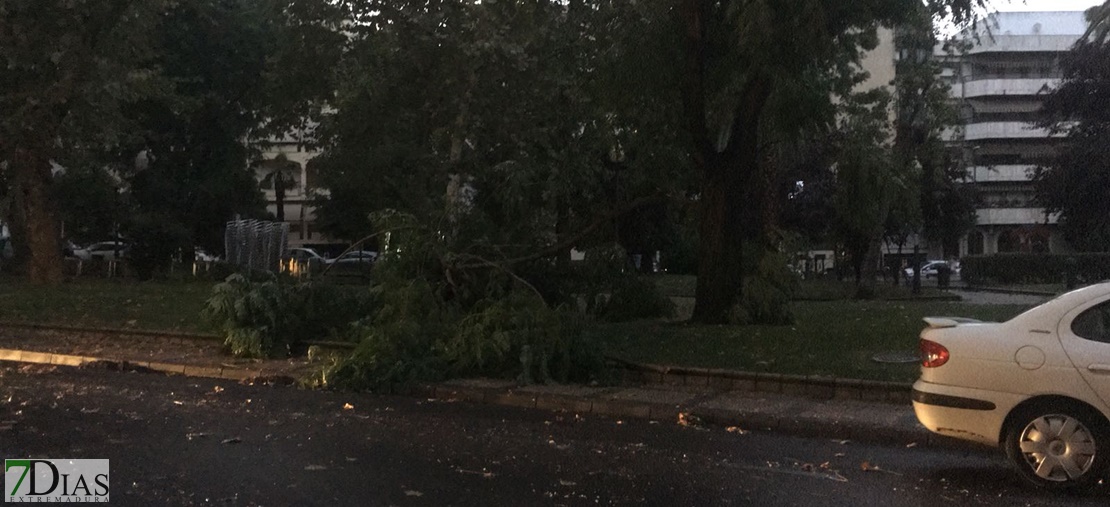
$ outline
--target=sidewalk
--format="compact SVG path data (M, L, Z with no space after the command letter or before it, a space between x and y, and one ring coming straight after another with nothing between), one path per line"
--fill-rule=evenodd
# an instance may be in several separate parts
M518 386L513 381L470 379L413 387L400 394L440 399L629 418L649 419L685 425L720 424L738 432L765 430L801 436L909 446L966 447L970 444L930 433L916 421L909 400L909 386L905 384L816 377L805 377L645 365L617 364L623 374L622 386L539 385ZM198 335L152 335L124 330L57 328L0 324L0 361L67 366L107 365L122 369L241 381L291 383L322 365L305 359L250 361L235 360L221 353L218 340Z

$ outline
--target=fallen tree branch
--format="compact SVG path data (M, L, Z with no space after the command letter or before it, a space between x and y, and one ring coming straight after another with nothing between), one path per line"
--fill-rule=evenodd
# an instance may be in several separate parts
M527 287L546 305L546 300L536 287L512 271L505 265L496 263L478 256L470 254L464 254L459 257L464 258L479 262L465 267L487 267L497 269L505 273L521 284Z

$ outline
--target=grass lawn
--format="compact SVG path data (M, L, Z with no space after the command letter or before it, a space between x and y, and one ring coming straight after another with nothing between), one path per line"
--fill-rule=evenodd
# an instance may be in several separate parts
M937 315L967 316L987 320L1004 320L1025 309L1018 305L975 305L949 302L905 301L848 301L798 301L792 304L798 321L794 326L700 326L676 322L648 321L601 325L596 329L605 353L631 361L766 372L904 381L916 378L917 364L878 363L871 358L877 353L891 352L915 353L923 316ZM29 285L15 278L0 278L0 320L7 321L172 331L212 332L199 316L215 282L142 282L80 278L55 287ZM674 283L665 292L692 291L691 278L660 278ZM676 297L680 314L689 314L694 298Z
M927 316L961 316L990 320L1006 320L1027 308L1015 305L976 305L948 302L900 301L806 301L792 303L797 320L794 326L710 326L654 321L643 321L603 325L599 332L605 352L619 358L638 362L804 375L823 375L862 379L908 381L918 377L917 363L901 364L882 363L872 360L873 355L884 352L916 352L919 331L924 327L921 318Z
M29 322L98 327L131 328L170 331L211 332L201 319L200 314L215 282L139 282L123 280L76 279L54 287L31 285L15 278L0 278L0 320L12 322Z
M856 290L854 283L850 281L839 281L831 277L817 279L801 280L794 297L800 300L827 300L850 299L854 297ZM654 284L661 294L672 297L694 297L696 286L696 276L689 275L655 274L646 276L646 279ZM909 298L913 296L906 282L899 286L894 286L888 281L880 280L876 287L876 297L880 299L890 298L897 299ZM935 281L926 281L922 288L922 296L936 296L944 293L935 287Z

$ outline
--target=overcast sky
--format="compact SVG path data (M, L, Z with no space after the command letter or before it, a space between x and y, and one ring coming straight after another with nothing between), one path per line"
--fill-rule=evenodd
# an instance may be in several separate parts
M1093 6L1102 4L1103 0L996 0L992 0L993 10L1004 11L1081 11Z

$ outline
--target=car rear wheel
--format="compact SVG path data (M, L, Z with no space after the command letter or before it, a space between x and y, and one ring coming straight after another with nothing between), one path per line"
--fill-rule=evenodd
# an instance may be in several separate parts
M1036 487L1052 490L1081 490L1104 476L1110 456L1110 440L1107 436L1106 422L1099 414L1078 405L1050 407L1040 407L1024 410L1012 418L1004 444L1006 453L1024 479Z

